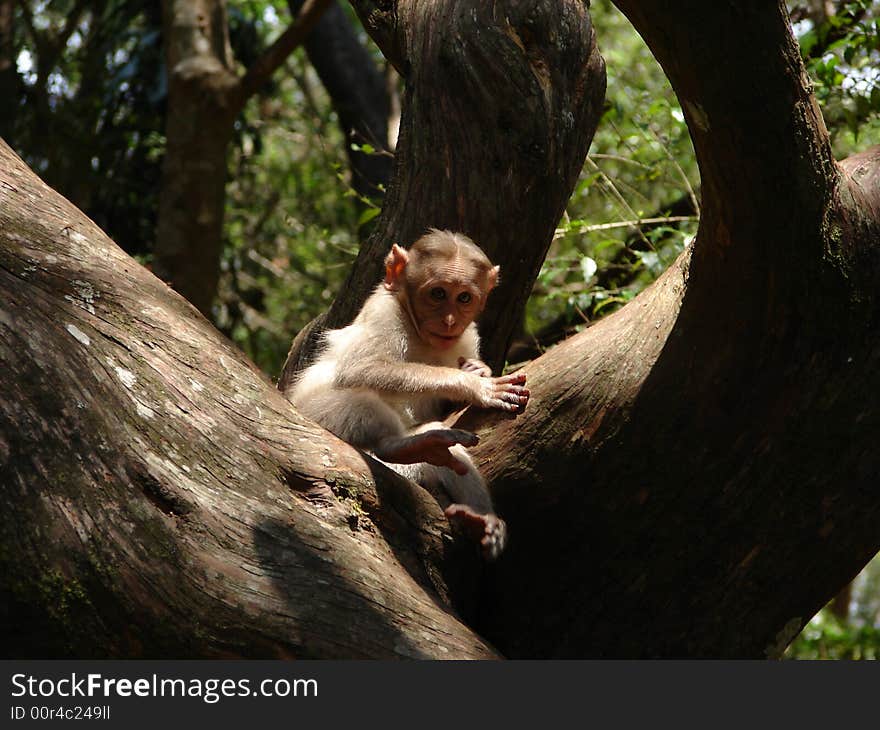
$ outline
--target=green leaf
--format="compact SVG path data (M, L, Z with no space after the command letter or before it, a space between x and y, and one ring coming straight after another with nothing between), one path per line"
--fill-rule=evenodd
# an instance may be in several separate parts
M364 210L359 217L357 224L359 228L375 218L379 214L381 209L377 207L372 207Z
M818 37L815 31L811 29L802 35L799 40L802 57L808 57L818 41Z

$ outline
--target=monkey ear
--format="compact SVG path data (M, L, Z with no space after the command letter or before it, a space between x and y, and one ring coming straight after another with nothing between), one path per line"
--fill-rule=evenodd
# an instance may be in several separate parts
M385 275L384 284L386 288L393 291L397 289L409 258L408 252L397 244L393 244L391 249L385 260Z
M500 281L500 266L496 265L490 269L487 275L487 293L493 289Z

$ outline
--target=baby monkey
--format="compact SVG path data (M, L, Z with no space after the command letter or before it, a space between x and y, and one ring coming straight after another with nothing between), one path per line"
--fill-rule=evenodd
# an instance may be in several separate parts
M394 244L385 261L385 276L350 326L328 332L316 361L301 373L285 394L299 410L342 439L373 454L400 473L425 486L441 486L453 501L444 513L459 530L479 541L485 558L497 559L506 542L506 524L496 515L486 486L464 447L476 445L477 435L441 424L452 402L516 412L526 406L529 396L523 373L493 378L489 367L479 360L479 338L474 320L483 311L488 295L498 282L499 270L473 241L461 233L432 229L406 249Z

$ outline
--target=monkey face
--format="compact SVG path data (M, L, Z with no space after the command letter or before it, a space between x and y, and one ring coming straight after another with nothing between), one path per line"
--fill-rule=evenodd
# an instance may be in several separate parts
M413 317L420 337L428 346L444 351L454 346L464 331L482 310L483 298L481 291L475 283L437 279L431 279L418 288L412 295L411 300Z
M408 251L394 244L385 261L386 272L384 285L389 291L396 292L401 306L409 315L422 341L432 349L447 350L454 346L463 333L483 309L487 297L498 281L499 266L493 266L482 250L467 237L461 234L430 229L428 233L416 241Z

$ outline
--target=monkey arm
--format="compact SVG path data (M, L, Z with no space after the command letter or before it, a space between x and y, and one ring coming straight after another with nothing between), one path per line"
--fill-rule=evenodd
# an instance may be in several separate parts
M525 406L530 392L524 387L526 375L519 373L493 378L482 377L474 373L451 368L420 363L374 360L338 368L333 385L338 388L364 388L380 392L431 396L491 408L513 411Z
M466 372L470 372L476 374L481 377L491 377L491 368L478 358L469 358L459 357L459 369Z
M473 374L447 367L416 363L385 360L363 361L356 364L341 366L337 370L333 386L340 388L365 388L379 392L437 396L457 401L472 402L479 389L479 377Z

